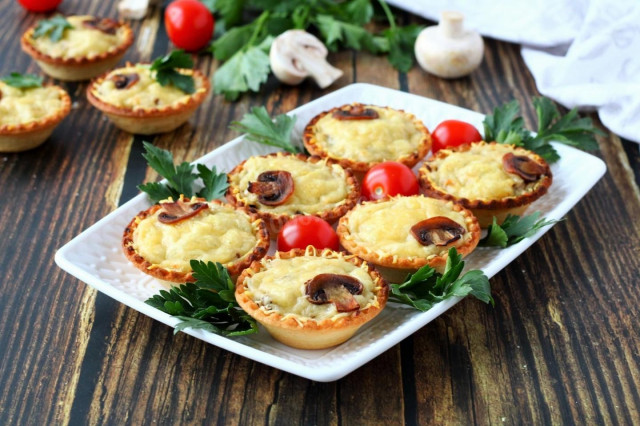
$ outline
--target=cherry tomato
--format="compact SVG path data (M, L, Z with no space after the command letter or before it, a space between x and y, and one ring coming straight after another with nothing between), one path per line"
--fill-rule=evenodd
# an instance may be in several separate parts
M445 120L436 127L432 134L432 147L431 149L434 154L441 149L450 147L454 147L468 143L481 141L483 138L474 126L465 122L457 120Z
M416 177L410 168L401 163L395 162L383 162L371 168L365 175L362 184L362 193L363 197L369 200L376 200L389 196L402 195L407 196L419 194L419 185Z
M189 51L196 51L206 46L212 37L215 22L212 14L202 2L198 0L177 0L168 5L165 11L165 27L170 39L176 47Z
M17 0L23 7L29 11L34 12L45 12L53 10L60 4L62 0Z
M336 251L339 250L339 240L337 235L331 225L322 219L315 216L305 215L303 216L297 216L287 222L283 227L278 234L277 245L279 251L288 251L295 248L304 249L308 246L311 245L318 249L328 248Z

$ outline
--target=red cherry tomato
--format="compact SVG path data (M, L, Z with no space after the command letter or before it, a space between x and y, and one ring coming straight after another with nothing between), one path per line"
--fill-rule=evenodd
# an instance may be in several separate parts
M60 4L62 0L17 0L23 7L29 11L34 12L45 12L53 10Z
M169 38L176 47L189 51L196 51L206 46L212 37L215 22L212 14L202 2L198 0L177 0L168 5L165 11L165 25Z
M287 222L283 227L278 234L277 245L279 251L288 251L295 248L304 249L308 246L311 245L318 249L328 248L336 251L339 250L339 240L336 233L329 223L315 216L303 215L305 216L297 216Z
M432 138L432 147L431 149L434 154L441 149L451 147L455 147L463 144L481 141L483 138L474 126L465 122L457 120L445 120L436 127L431 136Z
M395 162L383 162L371 168L365 175L362 184L362 193L363 197L369 200L375 200L391 196L400 195L407 196L419 194L419 185L416 177L410 168L401 163Z

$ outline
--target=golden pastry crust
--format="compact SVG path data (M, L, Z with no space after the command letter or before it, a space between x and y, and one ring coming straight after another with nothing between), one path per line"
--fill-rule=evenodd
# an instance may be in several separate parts
M454 246L460 255L465 256L472 252L479 242L481 230L477 220L470 211L453 202L419 196L397 197L362 203L341 218L337 230L342 246L348 251L370 262L386 268L415 270L427 265L441 271L446 264L449 249ZM456 222L465 229L460 239L442 246L429 245L423 246L410 235L412 226L423 220L439 216L446 217ZM367 231L368 235L362 235L363 231Z
M420 161L429 151L431 147L431 136L429 131L420 120L413 115L402 110L396 110L389 107L380 107L373 105L365 105L358 103L351 103L323 112L314 117L306 127L303 136L304 145L311 154L336 161L345 168L350 168L355 172L364 173L376 164L386 161L396 161L412 167ZM402 117L406 125L410 126L414 141L406 141L410 147L393 155L392 159L390 155L374 156L370 159L360 158L350 158L333 153L327 147L319 131L319 122L325 118L335 120L329 117L341 111L351 111L360 108L370 108L380 112ZM369 155L376 150L371 147L371 138L362 141L362 151ZM374 120L350 120L344 122L343 126L355 126L359 123L366 125L366 122ZM391 148L396 141L392 140L380 140L385 148ZM341 131L336 131L332 138L339 138L335 140L340 142ZM344 145L354 144L354 140L350 139L342 141Z
M141 212L133 218L123 232L122 245L125 256L139 269L143 272L160 279L173 282L182 283L195 281L192 271L186 271L164 267L150 261L141 255L135 246L136 230L144 219L152 218L162 208L162 204L157 204ZM247 220L251 226L256 242L252 249L234 261L224 264L233 278L246 268L254 261L258 260L265 256L268 250L270 242L269 235L263 221L256 216L242 209L233 207L216 200L208 201L208 208L212 210L216 206L235 211L247 216ZM193 197L190 202L207 202L203 199ZM186 221L199 218L197 214L193 218L183 219ZM182 262L191 259L177 259ZM208 259L212 261L218 261L215 259Z
M21 38L21 44L22 50L33 58L47 74L57 79L65 81L75 81L88 80L104 72L115 65L123 56L126 51L132 44L134 40L134 34L129 25L122 20L114 24L117 25L118 43L108 50L91 56L74 56L70 57L54 56L42 51L36 47L33 35L38 23L28 29ZM95 19L91 16L78 16L69 18L88 19Z
M364 324L378 315L385 306L388 298L389 287L385 279L369 264L354 256L329 250L317 251L313 247L309 247L305 250L296 249L288 252L278 252L273 256L266 257L260 261L253 262L251 266L243 272L237 280L236 289L236 299L241 307L250 315L263 325L275 339L287 345L302 349L321 349L331 347L342 343L347 340ZM285 312L267 307L259 300L255 301L248 283L253 276L268 269L271 262L278 259L293 259L299 257L310 257L330 259L338 259L353 265L354 269L360 269L364 271L372 282L372 299L355 311L338 313L330 317L319 320ZM319 269L318 274L324 273Z
M194 78L196 89L194 93L188 94L172 103L156 107L144 107L122 106L110 103L99 91L102 84L114 75L121 73L126 73L132 69L136 72L150 72L146 66L133 66L127 63L128 66L110 71L93 80L87 88L87 98L92 105L100 110L120 128L131 133L142 134L151 134L172 131L187 121L205 99L210 90L210 82L199 70L183 69L177 70L183 74L190 75ZM126 89L115 89L116 90L128 90Z
M51 85L46 87L56 89L59 95L60 103L59 107L49 113L41 118L25 122L13 124L0 124L0 152L19 152L37 147L45 141L51 134L57 125L69 114L71 107L71 101L69 96L65 90L58 86ZM0 83L0 103L3 96L2 91L3 83ZM31 89L22 89L26 91Z
M523 148L510 145L482 142L478 142L451 149L442 149L433 156L425 161L419 172L419 180L422 191L428 196L456 202L471 210L478 218L483 228L491 225L493 217L497 217L500 224L508 214L522 214L531 203L545 194L552 183L552 174L549 166L543 158L534 153ZM464 162L465 172L465 179L472 179L478 188L478 192L472 196L464 196L460 190L454 186L450 189L446 188L438 174L441 166L447 161L455 161L457 156ZM512 153L517 156L525 156L539 165L544 172L533 182L527 182L516 174L505 171L502 165L502 157L508 153ZM488 178L490 174L503 184L506 188L500 196L491 195L477 196L484 191L490 192L491 187L490 183L485 184L479 179ZM466 191L470 190L461 179L456 185ZM467 154L469 157L460 157ZM475 166L476 162L482 164Z
M360 188L357 180L351 171L317 156L307 156L303 154L294 154L279 152L258 157L252 157L237 165L228 175L229 186L226 195L227 200L233 205L246 208L260 217L265 221L270 233L275 236L286 222L297 215L308 214L319 217L329 222L333 222L342 216L356 204L360 196ZM264 158L264 162L291 173L295 183L297 179L295 167L290 167L296 164L295 160L304 163L324 165L332 176L336 176L338 180L344 182L345 196L340 201L334 202L321 209L305 209L303 205L296 205L296 212L290 212L283 209L297 200L296 191L303 191L307 188L296 183L293 196L283 204L283 208L275 208L263 205L256 198L253 202L247 199L247 185L241 182L245 173L253 173L245 168L249 165L258 163ZM253 174L269 171L265 168L266 170L254 171Z

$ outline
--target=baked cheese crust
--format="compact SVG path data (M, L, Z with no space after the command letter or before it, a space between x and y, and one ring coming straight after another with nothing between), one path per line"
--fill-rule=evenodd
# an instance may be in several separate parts
M17 125L40 121L59 115L60 111L64 106L65 102L58 87L50 86L23 89L10 86L0 81L0 127L7 125Z

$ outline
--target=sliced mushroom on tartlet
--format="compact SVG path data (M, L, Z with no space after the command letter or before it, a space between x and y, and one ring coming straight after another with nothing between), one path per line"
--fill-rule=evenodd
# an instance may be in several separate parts
M246 211L215 200L207 202L205 199L194 198L190 199L168 200L153 206L134 217L124 231L122 243L125 255L136 267L145 273L160 279L181 283L194 281L190 261L218 262L227 268L231 276L236 276L254 261L262 258L267 252L269 245L269 236L263 221L256 216Z
M302 349L322 349L340 344L351 338L362 325L371 320L384 308L388 297L388 284L373 267L357 257L329 250L319 251L309 246L306 250L294 250L287 252L279 252L254 263L239 276L236 286L236 300L244 310L266 328L275 339L287 345Z
M91 16L73 16L63 17L59 15L47 20L42 20L25 32L21 39L22 49L34 59L46 74L63 81L75 81L88 80L115 66L133 42L134 37L132 29L124 22L106 18L99 18Z
M113 70L93 80L87 89L87 97L91 104L100 110L118 127L130 133L143 134L152 134L172 131L187 121L204 100L210 90L210 84L207 78L199 71L190 69L180 69L176 70L179 74L193 78L194 88L193 93L189 93L171 84L163 85L156 79L156 71L151 70L149 64L134 64Z
M310 153L339 162L344 168L351 168L354 172L363 173L376 164L386 161L396 161L412 167L429 152L431 145L430 133L423 123L412 114L391 108L354 103L331 109L315 116L305 128L303 139L304 145Z
M35 87L15 87L0 81L0 152L18 152L34 148L42 144L51 134L57 125L69 114L71 107L71 100L66 91L60 87L52 85Z
M293 217L299 215L315 215L329 222L337 220L356 204L360 195L359 184L351 171L319 157L300 154L290 154L281 152L268 155L251 157L237 166L228 174L229 186L226 197L231 204L248 208L264 219L270 232L275 236L282 226Z
M443 149L427 160L419 170L419 180L422 190L428 196L457 202L473 212L483 228L490 226L495 216L498 223L502 223L508 214L522 215L530 204L545 194L552 183L552 174L549 166L544 159L534 153L523 148L505 144L478 142L451 149Z

